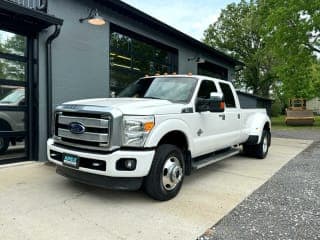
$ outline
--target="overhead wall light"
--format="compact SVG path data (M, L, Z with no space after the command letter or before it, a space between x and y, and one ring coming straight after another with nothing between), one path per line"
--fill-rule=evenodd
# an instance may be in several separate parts
M94 8L96 9L91 9L89 13L88 17L79 19L80 23L84 23L82 22L87 21L89 24L99 26L105 25L106 23L105 19L99 15L98 10L98 9Z

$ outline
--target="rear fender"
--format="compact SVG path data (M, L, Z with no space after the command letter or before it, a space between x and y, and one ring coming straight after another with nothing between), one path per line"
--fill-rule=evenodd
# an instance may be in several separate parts
M264 127L268 122L271 129L271 123L270 119L266 114L262 113L255 113L249 117L246 123L246 128L248 132L248 136L258 136L258 142L256 143L260 143Z

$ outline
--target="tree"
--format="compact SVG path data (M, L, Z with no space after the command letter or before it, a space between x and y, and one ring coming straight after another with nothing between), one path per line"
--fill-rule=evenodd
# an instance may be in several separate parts
M25 63L21 62L2 59L0 59L0 78L3 79L7 79L18 80L23 81L25 77ZM7 36L3 42L0 42L0 52L1 52L18 55L22 55L24 56L26 48L26 38L22 36L18 35L12 35L8 36Z
M320 53L320 0L286 0L282 1L276 0L256 0L259 7L259 14L261 14L265 20L266 26L272 40L281 50L285 50L287 48L305 48L312 52Z
M281 81L284 94L288 97L296 97L311 98L316 94L320 94L314 91L315 87L314 77L312 74L315 70L314 66L316 58L314 52L320 54L320 1L316 0L305 1L303 0L286 0L282 1L274 0L257 0L258 12L260 19L264 19L264 23L261 28L261 32L265 36L266 48L275 55L278 64L274 66L274 70Z
M316 52L318 57L320 56L320 0L314 0L307 1L303 0L252 0L249 2L243 0L238 4L230 4L223 10L217 22L210 25L204 34L204 42L225 52L244 62L245 66L244 70L237 75L237 84L251 90L256 94L266 96L270 93L270 88L281 99L297 97L310 98L316 95L320 95L319 81L317 77L319 72L319 63L316 59Z
M243 70L237 75L236 82L237 85L251 91L255 94L268 97L271 89L276 79L272 67L275 61L271 51L270 53L265 47L264 37L261 33L260 28L261 24L257 15L258 7L254 1L247 2L243 0L238 4L232 3L222 10L221 14L216 22L210 25L204 34L204 42L209 45L231 55L245 64Z
M313 89L314 93L313 96L315 96L320 97L320 60L317 60L313 63L312 68L312 73L311 71L313 85Z

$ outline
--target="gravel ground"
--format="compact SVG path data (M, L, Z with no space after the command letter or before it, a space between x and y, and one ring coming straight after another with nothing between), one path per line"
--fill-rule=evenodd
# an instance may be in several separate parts
M288 138L303 139L309 140L320 141L320 130L288 130L290 131L282 130L274 130L276 131L272 131L272 137Z
M316 141L312 145L292 160L286 165L269 180L235 208L226 216L199 238L199 240L239 240L282 239L294 239L303 240L320 239L320 140L320 132L302 131L291 131L287 132L275 131L272 137L279 137L311 139Z

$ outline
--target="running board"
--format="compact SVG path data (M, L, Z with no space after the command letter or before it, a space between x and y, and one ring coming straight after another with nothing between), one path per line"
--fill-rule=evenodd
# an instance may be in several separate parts
M222 160L233 156L239 154L241 150L237 148L231 148L230 150L220 153L215 154L215 153L212 154L202 160L197 161L192 163L192 168L197 170L198 169L205 167L214 163Z

